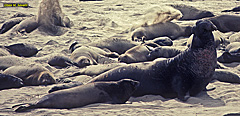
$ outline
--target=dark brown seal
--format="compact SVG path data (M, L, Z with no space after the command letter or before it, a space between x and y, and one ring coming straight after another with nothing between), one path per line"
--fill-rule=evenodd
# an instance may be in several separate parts
M23 80L15 76L3 74L0 73L0 90L14 88L18 88L23 86L23 81L22 83Z
M22 105L23 104L13 106L13 108L16 108L15 112L20 112L25 111L29 109L40 108L71 108L80 107L91 104L96 103L106 103L119 104L124 103L129 99L131 95L136 89L139 84L139 82L128 79L124 79L116 82L99 82L91 83L68 89L53 92L44 96L36 103L32 104L28 104Z
M196 9L196 8L192 6L189 6L182 4L178 5L170 5L174 8L180 10L183 15L179 20L195 20L204 18L209 17L213 17L214 15L213 13L209 11Z
M32 56L36 55L38 52L39 51L34 45L25 43L16 43L18 44L13 44L8 46L4 46L9 52L17 56L31 57Z
M218 15L220 16L216 16L214 17L208 18L218 29L220 31L224 33L232 31L237 32L239 32L240 30L240 16L234 15Z
M130 64L126 66L122 66L111 70L99 75L89 82L108 81L114 81L122 79L127 78L139 81L140 85L137 89L132 96L141 96L149 94L160 95L164 97L171 98L177 97L184 102L186 100L185 96L188 91L190 96L194 96L201 92L208 84L212 79L217 62L216 59L217 54L216 53L214 38L212 32L212 31L217 29L209 20L199 20L193 28L192 30L195 35L194 36L191 46L181 53L173 58L165 60L157 59L152 62L146 63L140 63Z

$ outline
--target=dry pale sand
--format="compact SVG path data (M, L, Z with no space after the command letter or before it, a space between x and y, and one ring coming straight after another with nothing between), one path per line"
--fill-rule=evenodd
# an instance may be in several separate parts
M69 45L74 41L78 41L83 44L102 39L106 39L112 37L121 38L129 38L129 33L127 33L130 27L137 24L143 16L145 11L155 6L160 6L174 4L184 4L193 6L199 9L209 10L216 15L225 14L231 14L240 15L236 13L221 13L222 10L230 9L240 5L240 2L235 0L220 0L214 1L208 0L204 1L192 0L195 2L171 0L106 0L102 1L80 2L76 0L60 0L63 12L73 21L74 26L61 36L48 36L33 32L25 36L9 36L5 34L0 35L0 45L9 45L15 43L28 43L33 44L38 48L44 49L37 54L37 56L26 58L30 63L30 61L39 63L51 70L57 78L74 73L79 69L74 67L59 69L49 66L46 62L49 56L56 54L63 54L69 56L70 54L68 50ZM126 104L93 104L81 108L65 109L37 109L22 113L16 113L10 108L14 105L21 103L25 103L34 102L47 93L48 90L55 85L43 86L30 86L17 89L0 90L0 115L80 115L84 115L88 116L93 115L142 115L183 116L219 116L230 113L240 113L240 85L216 81L209 84L208 88L216 87L216 90L200 93L197 97L192 97L185 103L181 102L177 99L165 99L160 96L147 95L139 98L130 98ZM39 2L38 0L0 0L0 6L2 6L2 2L27 2L34 8L4 8L0 7L0 23L2 23L11 16L17 12L36 15ZM240 67L239 63L234 63L230 64L225 65L232 68ZM186 39L176 40L174 45L181 45ZM225 37L229 37L233 32L223 34ZM189 23L186 21L175 21L178 23ZM81 79L86 82L89 79ZM236 69L236 73L240 73Z

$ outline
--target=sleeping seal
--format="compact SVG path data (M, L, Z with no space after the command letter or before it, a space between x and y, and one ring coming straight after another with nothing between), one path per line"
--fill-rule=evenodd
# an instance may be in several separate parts
M53 92L44 96L37 102L33 104L22 104L13 106L13 108L16 108L15 112L21 112L25 111L29 109L40 108L59 108L63 109L64 108L68 109L71 108L80 107L91 104L96 103L106 103L119 104L124 103L129 99L131 95L136 89L139 84L139 82L128 79L124 79L116 82L100 82L90 83L85 85L81 85L73 88Z

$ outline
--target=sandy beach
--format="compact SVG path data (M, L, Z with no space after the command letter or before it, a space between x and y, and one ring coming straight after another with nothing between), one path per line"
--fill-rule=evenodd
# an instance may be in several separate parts
M190 1L184 0L183 1L177 0L115 0L91 1L65 0L59 0L63 11L69 18L73 22L74 26L66 29L67 32L59 36L53 36L41 34L36 30L26 35L16 35L0 34L0 46L4 46L19 43L26 43L31 44L41 50L34 57L23 58L31 64L39 64L50 70L56 78L66 77L78 71L78 67L57 68L50 66L47 62L50 56L58 54L64 55L70 57L69 47L75 40L81 44L85 44L104 39L112 38L127 39L131 40L130 33L131 27L138 25L142 22L145 12L150 9L157 6L165 6L179 4L183 4L195 7L195 8L209 11L216 15L228 14L240 16L239 12L221 12L221 11L231 9L240 5L240 1L232 0L194 0ZM202 92L195 97L190 97L186 102L182 102L176 98L174 99L166 99L157 95L147 95L135 98L131 97L126 104L107 104L101 103L93 104L78 108L68 109L48 109L46 108L34 109L30 111L21 113L16 113L11 107L17 104L33 102L46 95L49 89L56 85L40 86L27 86L19 88L0 90L0 115L7 116L18 116L22 115L27 116L57 116L61 115L68 116L73 116L77 115L82 116L116 115L121 116L176 116L221 116L232 113L238 113L240 116L240 84L236 84L224 82L220 82L216 80L208 84L207 88L215 87L217 89L210 91ZM30 15L37 15L38 8L40 0L0 0L0 26L9 18L18 12ZM11 3L13 2L26 2L31 6L30 8L16 7L2 7L4 3ZM235 74L240 75L240 66L238 61L233 63L224 63L224 65L232 70ZM187 38L173 40L175 46L183 45L183 43L187 41ZM185 21L174 20L175 23L185 25L193 24L190 22L194 22L197 20ZM222 34L226 40L233 34L238 32L230 32ZM79 81L86 82L92 78L79 77ZM222 51L218 50L218 56L221 55Z

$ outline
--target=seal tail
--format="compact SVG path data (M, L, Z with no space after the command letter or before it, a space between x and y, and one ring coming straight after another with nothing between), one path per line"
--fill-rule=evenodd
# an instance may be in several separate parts
M26 111L30 109L36 108L36 105L28 103L23 103L25 104L20 104L12 106L12 108L13 108L15 112L22 112Z

